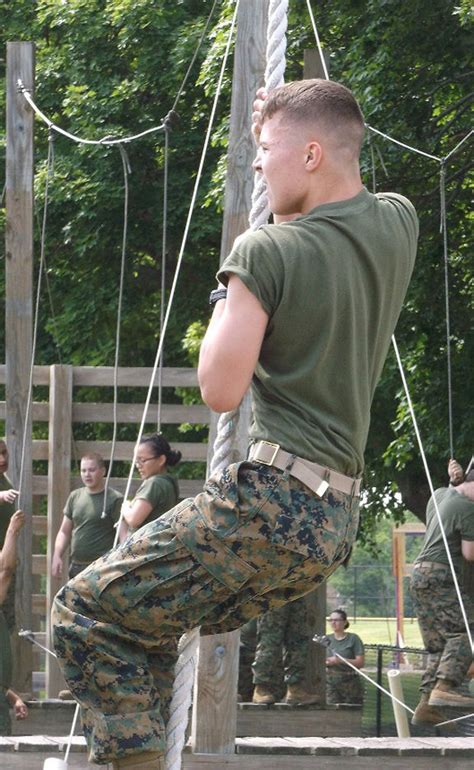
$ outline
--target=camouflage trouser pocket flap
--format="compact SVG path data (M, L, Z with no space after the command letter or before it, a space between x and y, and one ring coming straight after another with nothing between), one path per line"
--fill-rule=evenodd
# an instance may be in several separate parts
M181 510L180 515L173 520L172 527L178 539L191 551L193 555L210 574L233 591L237 590L251 578L258 570L239 557L218 537L210 530L197 507L191 504L186 511Z

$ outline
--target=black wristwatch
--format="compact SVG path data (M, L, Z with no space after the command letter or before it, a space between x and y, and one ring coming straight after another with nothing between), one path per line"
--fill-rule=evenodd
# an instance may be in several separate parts
M225 299L227 295L227 288L218 288L211 291L209 298L209 305L214 306L216 302L222 299Z

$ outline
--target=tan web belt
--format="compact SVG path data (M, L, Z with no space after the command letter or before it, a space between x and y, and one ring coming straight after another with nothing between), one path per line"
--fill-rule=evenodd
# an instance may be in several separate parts
M361 479L350 477L285 451L277 444L261 440L250 446L248 459L253 462L257 462L285 471L289 466L289 473L315 492L319 497L323 496L329 487L349 495L358 496L360 492Z

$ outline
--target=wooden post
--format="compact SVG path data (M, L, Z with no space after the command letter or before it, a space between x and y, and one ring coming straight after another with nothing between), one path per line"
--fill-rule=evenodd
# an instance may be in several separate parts
M59 589L67 580L67 560L65 560L63 578L53 578L51 574L51 566L55 540L62 521L64 505L70 491L72 425L72 393L73 371L70 365L52 365L50 369L50 404L48 464L47 541L47 600L46 631L47 647L51 648L51 636L50 611L53 598ZM56 698L60 689L66 686L56 660L47 654L46 659L46 685L47 697Z
M225 203L225 210L221 248L221 261L226 257L236 236L247 229L253 183L253 173L251 165L256 149L251 136L251 116L253 99L257 88L262 85L265 67L268 0L241 0L239 10L234 65ZM238 674L238 654L239 632L200 639L201 643L193 712L192 743L194 752L221 754L233 753L236 733L236 701ZM248 398L241 411L236 446L237 450L247 445L247 438L250 412ZM209 438L212 445L215 437L217 418L213 414Z
M32 271L33 249L33 112L18 89L18 78L32 92L34 84L34 45L27 42L7 43L7 106L6 189L6 266L5 271L6 297L5 332L6 354L6 435L10 457L9 474L14 487L18 489L23 448L24 464L20 503L25 512L29 514L19 539L16 581L16 611L18 627L30 629L32 620L32 481L31 418L27 420L27 407L32 348ZM14 687L22 692L31 691L32 649L28 642L14 645L15 660Z
M325 649L320 645L313 643L309 647L305 686L309 692L316 692L320 697L321 705L326 703L326 680ZM308 621L308 626L312 634L324 635L326 631L326 583L305 597ZM325 76L318 49L306 49L304 53L304 78L324 78ZM329 56L323 51L327 69L329 70Z
M305 687L308 692L318 694L320 703L324 705L326 702L326 650L322 645L311 642L308 651L307 667L305 681ZM307 613L308 629L313 637L315 634L322 635L326 634L326 584L323 585L306 595L305 598Z

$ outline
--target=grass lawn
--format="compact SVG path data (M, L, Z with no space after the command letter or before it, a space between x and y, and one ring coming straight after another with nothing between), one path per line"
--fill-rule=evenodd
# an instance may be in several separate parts
M349 617L350 625L349 630L359 635L364 643L369 644L396 644L396 618L358 618L355 622ZM404 642L407 647L423 648L423 643L416 618L406 618L404 621ZM328 623L326 633L332 633Z

